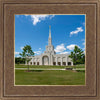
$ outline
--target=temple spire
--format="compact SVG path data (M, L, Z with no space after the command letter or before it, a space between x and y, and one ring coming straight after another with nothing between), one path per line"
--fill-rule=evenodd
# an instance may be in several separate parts
M49 26L49 34L48 45L52 45L51 33L51 26Z
M49 26L49 38L51 38L51 26Z

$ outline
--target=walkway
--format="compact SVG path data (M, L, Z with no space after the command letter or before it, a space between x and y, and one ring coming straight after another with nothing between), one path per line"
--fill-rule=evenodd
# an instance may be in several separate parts
M65 69L60 69L58 68L59 69L54 68L48 69L50 68L43 69L45 68L29 68L31 70L67 70ZM71 70L85 70L85 68L74 68ZM28 68L14 68L17 70L27 70Z

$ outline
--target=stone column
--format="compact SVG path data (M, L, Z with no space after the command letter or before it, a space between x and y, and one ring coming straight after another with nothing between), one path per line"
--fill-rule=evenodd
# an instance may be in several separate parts
M25 61L25 65L27 65L27 61Z
M56 65L58 65L57 58L56 56Z
M37 64L37 57L36 59L36 66Z
M47 65L51 65L51 62L50 55L48 56L49 58L49 64Z
M73 62L71 62L71 66L73 66Z
M66 66L68 66L68 60L66 56Z
M44 65L42 63L42 56L41 54L40 60L39 64L40 62L40 65Z
M49 59L50 57L50 65L52 65L51 62L52 61L51 54L50 55Z
M61 58L61 67L62 65L62 56Z
M54 58L51 54L51 65L53 65Z
M30 61L28 63L30 66Z

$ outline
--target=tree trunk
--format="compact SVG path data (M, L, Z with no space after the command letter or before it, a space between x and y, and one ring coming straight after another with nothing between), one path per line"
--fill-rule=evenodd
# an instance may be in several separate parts
M28 65L28 72L29 70L29 63Z
M28 68L28 72L29 70L29 64L27 60Z

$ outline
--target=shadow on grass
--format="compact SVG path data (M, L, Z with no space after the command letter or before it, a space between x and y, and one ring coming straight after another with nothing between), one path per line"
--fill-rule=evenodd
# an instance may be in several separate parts
M77 72L84 72L85 74L85 70L77 70Z
M24 72L41 72L45 70L43 70L27 70Z

